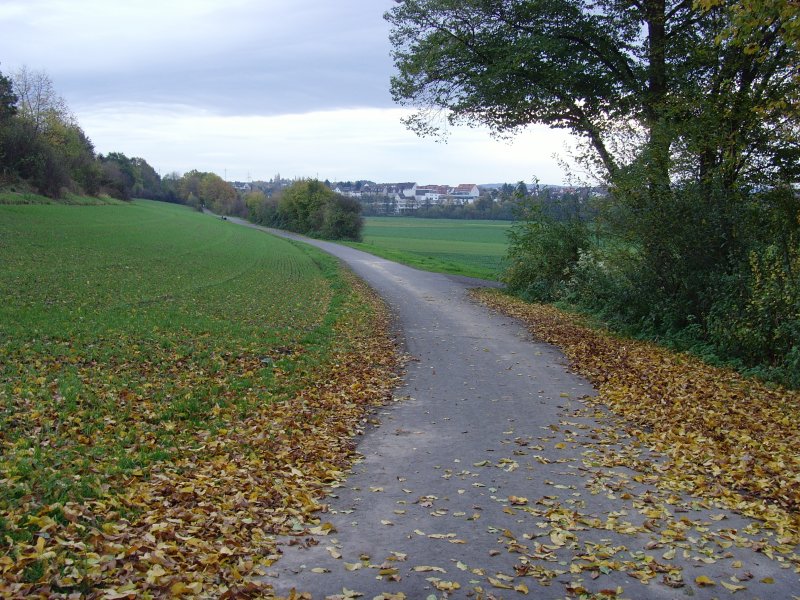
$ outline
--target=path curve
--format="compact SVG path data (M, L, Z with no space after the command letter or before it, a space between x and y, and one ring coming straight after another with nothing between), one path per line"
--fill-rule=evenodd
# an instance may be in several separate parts
M594 393L589 383L569 370L564 357L556 348L533 340L520 323L491 311L467 297L467 289L486 282L420 271L341 245L269 230L273 233L307 242L341 259L383 297L394 314L408 353L414 358L392 404L377 412L381 425L368 431L357 447L364 458L328 500L329 512L319 516L336 529L328 535L281 539L283 556L269 571L267 579L281 596L295 589L318 599L352 590L367 599L403 592L408 599L435 597L510 598L550 598L578 598L581 591L609 593L602 598L720 598L737 591L736 598L789 598L800 593L800 582L794 565L765 557L759 537L743 533L751 520L660 491L628 468L592 466L597 429L610 426L608 420L587 415L580 398ZM667 568L681 568L684 587L677 587Z

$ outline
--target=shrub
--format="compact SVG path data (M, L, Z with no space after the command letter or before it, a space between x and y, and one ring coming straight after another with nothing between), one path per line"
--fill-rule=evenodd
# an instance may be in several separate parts
M282 193L277 206L277 211L274 217L274 225L307 235L329 239L342 239L359 240L363 223L360 215L361 207L357 201L338 195L318 180L302 180L294 183Z
M535 201L531 201L523 208L525 219L514 224L509 234L509 266L503 278L509 290L529 300L544 301L552 301L561 298L565 291L567 284L583 250L589 246L589 231L587 225L576 217L560 221L548 215L541 204Z
M328 239L343 239L357 241L361 241L361 232L363 225L363 219L361 215L361 205L357 200L336 194L326 204L323 214L323 223L322 236Z

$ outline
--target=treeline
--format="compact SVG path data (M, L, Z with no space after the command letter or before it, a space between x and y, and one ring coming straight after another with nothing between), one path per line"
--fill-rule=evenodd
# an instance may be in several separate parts
M566 190L557 187L543 186L536 184L530 186L523 181L519 181L515 184L505 183L498 186L482 190L480 196L471 202L464 204L456 203L422 202L418 207L402 212L402 216L422 218L477 220L502 220L513 221L525 215L525 202L531 195L537 198L554 214L559 214L566 210L572 213L575 205L581 205L583 212L591 211L589 197L604 193L604 187L584 187ZM398 214L397 201L384 195L363 193L359 198L364 216L382 216Z
M23 67L9 77L0 73L0 187L20 191L33 191L52 198L60 198L67 194L111 197L123 200L142 198L185 204L199 210L207 209L217 214L243 217L263 224L330 239L360 239L362 223L359 204L334 193L319 181L299 181L282 191L278 182L277 191L269 197L257 190L242 194L216 174L192 170L182 175L171 173L163 177L143 158L129 157L120 152L96 154L93 146L44 72L35 72Z
M97 155L91 142L80 127L64 101L56 92L50 79L44 72L35 72L23 67L10 77L0 74L0 185L26 190L30 189L55 199L69 193L92 195L106 194L117 198L129 198L138 182L139 191L151 188L158 174L142 159L129 159L120 154Z
M491 195L483 195L473 202L466 204L452 204L424 203L415 209L404 212L402 216L424 218L501 220L513 220L518 202L515 196L511 195L507 198L495 197ZM395 200L377 195L362 195L359 199L364 216L381 216L397 214L397 204Z
M91 141L80 127L63 98L58 95L46 73L23 67L10 76L0 75L0 186L11 190L32 191L53 198L60 198L67 194L94 196L107 196L119 199L143 198L188 204L199 208L203 204L223 214L247 215L244 202L232 187L215 174L192 171L181 176L175 173L162 177L144 158L126 156L120 152L97 154Z

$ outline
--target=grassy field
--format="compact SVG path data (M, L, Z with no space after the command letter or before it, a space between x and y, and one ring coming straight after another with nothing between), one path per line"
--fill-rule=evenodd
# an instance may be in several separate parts
M426 270L497 280L503 267L508 244L506 235L511 223L504 221L491 221L405 218L401 217L367 217L364 223L363 242L353 246L380 256Z
M318 423L308 415L325 413L308 389L320 389L320 374L348 363L341 357L360 339L370 338L365 325L376 315L333 260L320 252L173 205L141 201L126 204L92 206L0 205L0 425L0 568L10 589L0 584L0 595L33 593L37 585L53 585L65 590L90 590L101 581L116 583L113 567L97 568L101 549L89 550L92 530L132 531L137 518L152 517L169 504L147 486L160 483L153 473L171 472L168 482L199 476L205 481L225 481L225 473L236 465L221 499L254 477L264 480L252 494L264 501L259 522L284 502L311 502L302 490L314 456L328 451L327 447L299 454L302 445L317 439L334 446L333 456L324 456L325 478L335 471L338 450L323 431L312 432L307 442L301 431ZM301 457L307 464L291 489L271 484L270 468L286 469ZM198 569L182 564L176 585L193 585L190 574L220 581L209 566L209 549ZM228 554L216 555L213 565L235 558L236 535L228 522ZM347 415L346 394L339 394L334 410ZM185 510L163 523L171 529L189 512ZM149 577L146 584L153 588L171 583ZM295 393L304 397L296 410L289 402ZM294 447L297 457L280 455L284 447ZM332 387L337 373L327 373L323 379ZM348 426L337 424L336 436L345 434ZM359 389L369 389L369 377L363 378ZM244 437L239 432L252 429L261 431Z
M3 466L12 483L0 488L0 506L9 506L32 494L41 504L95 496L110 478L170 456L194 427L205 426L213 406L235 401L243 411L250 404L271 398L270 373L261 358L290 351L324 321L332 295L331 283L312 257L284 242L193 213L182 207L143 202L132 205L89 207L40 206L0 207L0 253L4 267L0 275L0 426L3 444Z

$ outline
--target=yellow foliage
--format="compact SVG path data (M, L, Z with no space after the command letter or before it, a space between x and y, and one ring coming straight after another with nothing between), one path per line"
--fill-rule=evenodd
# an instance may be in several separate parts
M800 392L771 387L743 377L731 370L709 366L695 357L670 351L651 343L618 338L580 323L580 318L547 305L530 304L495 291L480 291L478 297L492 307L522 320L536 337L560 347L578 371L592 382L599 392L597 399L587 398L587 402L604 404L632 425L634 435L643 445L661 451L669 460L655 468L643 462L631 466L650 470L664 486L714 499L749 516L762 520L788 543L800 543L800 428Z

